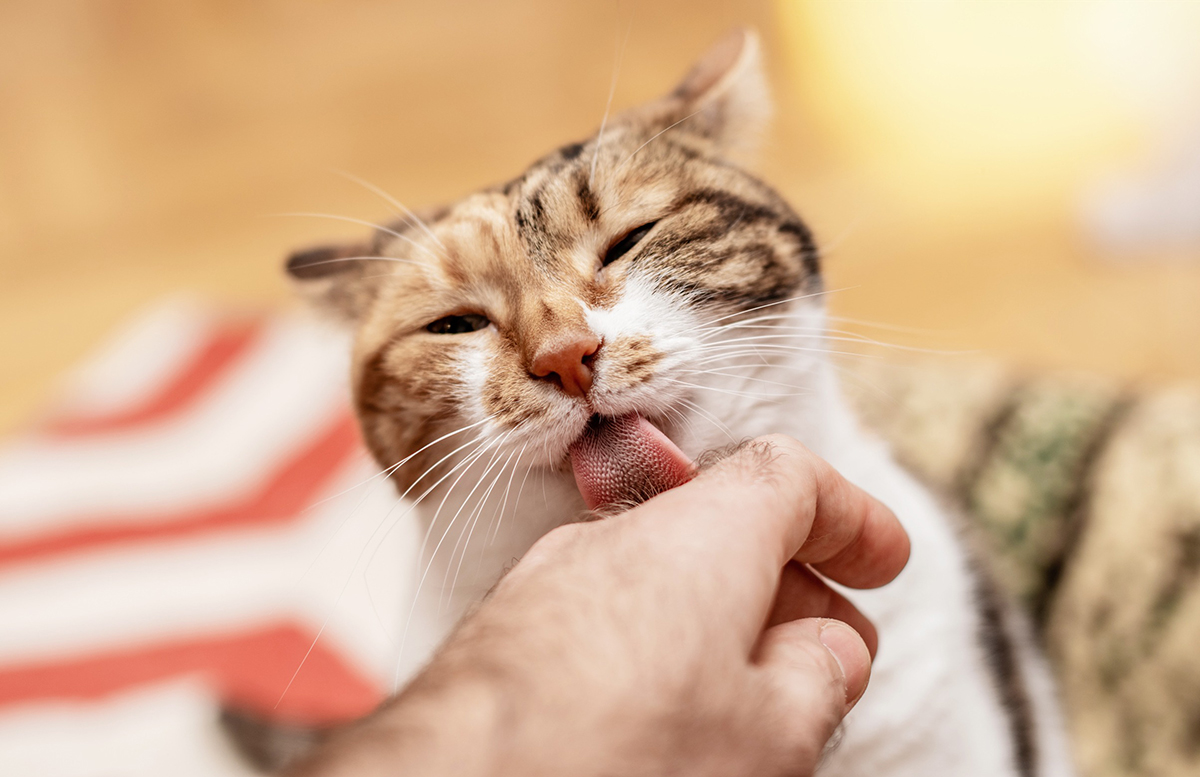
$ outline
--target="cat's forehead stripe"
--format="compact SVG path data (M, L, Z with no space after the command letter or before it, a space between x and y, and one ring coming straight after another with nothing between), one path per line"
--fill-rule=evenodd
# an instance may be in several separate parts
M503 186L471 195L445 211L433 225L447 244L440 263L444 299L460 296L459 306L476 307L499 322L535 321L523 309L529 296L562 295L591 306L607 306L619 297L624 276L631 273L649 279L661 290L683 295L696 303L761 304L794 294L798 288L819 289L817 252L808 229L775 191L744 171L694 148L695 140L684 135L647 136L625 127L612 127L598 145L595 138L561 147L532 165L523 175ZM603 285L594 273L605 251L628 231L649 222L658 225L639 245L638 253ZM394 251L408 248L397 241Z
M589 183L588 177L582 169L576 171L576 195L579 200L581 210L585 218L590 222L597 222L600 217L600 205L596 195Z

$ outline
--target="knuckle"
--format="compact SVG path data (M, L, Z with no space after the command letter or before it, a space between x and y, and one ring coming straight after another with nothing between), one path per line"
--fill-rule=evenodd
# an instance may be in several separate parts
M570 548L578 544L582 535L586 530L587 524L577 523L569 523L554 528L538 539L524 556L523 561L527 566L560 555Z

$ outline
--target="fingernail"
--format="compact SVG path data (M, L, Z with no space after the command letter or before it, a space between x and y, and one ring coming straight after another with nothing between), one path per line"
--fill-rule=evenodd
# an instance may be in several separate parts
M866 649L862 639L851 627L839 621L826 619L822 624L818 636L821 643L834 659L840 670L845 689L847 706L852 706L865 691L867 674L862 671ZM866 658L869 669L869 653Z

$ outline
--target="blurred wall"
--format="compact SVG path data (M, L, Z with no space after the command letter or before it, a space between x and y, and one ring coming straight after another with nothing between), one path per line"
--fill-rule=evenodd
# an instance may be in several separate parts
M1194 30L1195 13L1154 21L1133 2L968 3L789 0L770 2L417 2L393 0L156 3L145 0L0 4L0 430L14 428L44 402L53 379L136 307L162 294L186 290L242 304L285 304L290 296L277 268L287 249L360 230L351 224L271 215L309 210L375 221L387 217L387 205L331 170L358 174L413 206L437 202L513 175L541 153L598 126L618 60L614 108L625 107L669 88L696 54L731 25L749 22L763 30L780 105L778 121L760 169L791 199L826 244L830 304L837 315L923 330L884 338L937 349L982 349L1026 366L1093 370L1144 381L1200 374L1200 271L1196 262L1105 263L1077 232L1077 198L1092 176L1148 158L1170 122L1171 84L1187 84L1187 58L1171 59L1162 35Z

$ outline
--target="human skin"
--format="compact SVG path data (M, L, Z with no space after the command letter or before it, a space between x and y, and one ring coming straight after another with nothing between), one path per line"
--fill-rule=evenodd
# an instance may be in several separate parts
M332 738L316 755L293 771L294 777L382 777L386 775L690 775L811 775L833 730L865 690L876 645L875 629L851 604L822 581L822 576L853 588L874 588L893 580L908 560L909 539L891 511L847 480L793 439L773 435L744 446L686 483L618 516L560 527L543 537L455 632L403 692L369 718Z

